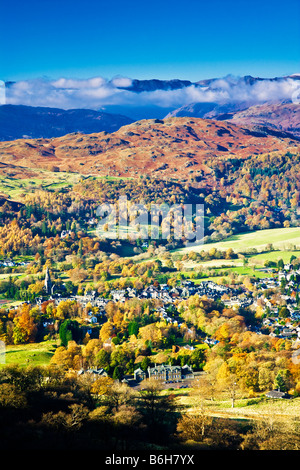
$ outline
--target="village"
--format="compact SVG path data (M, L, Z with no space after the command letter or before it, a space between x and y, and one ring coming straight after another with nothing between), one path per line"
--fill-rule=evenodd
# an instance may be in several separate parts
M258 335L265 335L276 339L289 340L293 348L297 348L300 342L300 311L299 307L300 289L300 271L297 264L287 263L276 269L266 267L262 270L267 276L253 276L250 283L241 281L228 283L219 282L213 278L203 279L184 278L178 279L176 283L154 283L146 285L142 288L127 287L122 289L112 288L104 294L98 292L96 288L86 288L81 295L77 293L67 293L62 284L57 289L56 278L53 278L47 266L44 281L44 293L36 297L33 302L40 309L45 302L51 302L57 307L64 302L72 302L80 307L82 314L80 324L82 334L86 334L91 338L98 338L101 328L107 321L107 309L109 303L122 304L134 299L151 301L157 318L163 323L179 332L187 326L179 306L193 296L215 303L225 309L236 311L237 316L242 312L252 312L256 320L245 325L245 329ZM188 388L204 371L194 369L188 364L175 365L167 363L154 363L150 366L142 369L139 364L130 374L124 374L121 380L132 388L141 389L145 378L155 377L161 381L163 388ZM181 340L179 346L174 343L173 351L192 354L200 347L211 348L219 342L215 336L201 330L194 329L192 325L188 325L187 332L193 340L189 341ZM103 367L91 367L78 370L78 374L90 374L93 380L109 375ZM54 327L56 319L50 315L42 321L46 330ZM114 340L113 335L103 343L104 349L113 350ZM6 260L1 264L8 269L18 265L15 261Z
M266 334L277 337L300 339L300 314L299 303L300 289L299 284L300 270L294 270L292 264L285 264L282 270L270 277L256 279L253 283L255 294L243 285L239 285L235 288L218 284L210 280L204 280L198 284L190 280L182 280L178 286L174 287L164 284L157 286L151 285L139 290L130 287L123 289L112 289L108 299L102 296L95 290L86 291L83 295L70 295L66 297L61 294L55 294L55 290L50 277L49 270L46 270L45 285L45 290L48 296L38 297L35 302L40 305L45 299L52 300L57 305L62 301L70 300L78 302L82 308L90 307L87 316L87 324L100 325L105 321L106 315L105 308L108 302L124 302L128 299L155 299L160 302L157 311L165 322L173 324L180 328L182 321L176 308L172 308L181 300L187 299L191 296L195 295L223 303L226 307L235 309L242 308L248 308L255 312L259 306L263 312L263 317L260 325L255 327L255 332L259 334ZM211 339L207 336L204 341L212 345ZM276 301L271 301L268 294L271 292ZM97 313L92 312L92 307L96 307Z

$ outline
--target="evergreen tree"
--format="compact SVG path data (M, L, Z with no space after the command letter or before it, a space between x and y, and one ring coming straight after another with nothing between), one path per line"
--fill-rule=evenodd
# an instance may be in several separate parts
M128 325L128 332L129 336L133 335L137 336L139 331L139 326L138 322L134 321L131 321Z
M78 255L80 257L82 257L83 253L82 246L82 242L81 238L79 242Z
M117 366L114 368L113 375L113 379L116 380L121 380L123 375L122 370L123 369L119 366Z
M145 371L147 370L151 363L151 361L149 357L145 356L142 361L141 364L141 369Z
M284 263L282 259L279 259L277 265L279 269L283 269L284 267Z

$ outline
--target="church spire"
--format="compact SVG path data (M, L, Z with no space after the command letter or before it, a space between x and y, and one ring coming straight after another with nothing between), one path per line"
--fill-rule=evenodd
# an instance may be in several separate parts
M51 292L52 284L50 274L48 266L46 269L45 282L45 289L47 293L47 294L51 294Z

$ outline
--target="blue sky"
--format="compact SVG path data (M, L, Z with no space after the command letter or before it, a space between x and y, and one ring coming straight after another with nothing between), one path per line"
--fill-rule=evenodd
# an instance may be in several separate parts
M40 77L58 78L63 77L84 78L99 76L110 78L119 75L142 79L153 78L169 79L174 78L195 80L224 76L228 74L270 77L300 72L300 0L247 1L219 0L212 1L190 0L186 2L174 0L127 1L99 0L25 0L1 3L0 52L0 79L5 80L19 80Z

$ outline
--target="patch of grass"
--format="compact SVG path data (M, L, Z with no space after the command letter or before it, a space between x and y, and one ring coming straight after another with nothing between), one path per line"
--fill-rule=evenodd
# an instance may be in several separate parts
M0 192L7 194L13 199L18 200L22 194L39 189L43 189L48 190L61 188L74 185L79 181L81 175L75 173L59 172L55 172L39 169L37 172L37 177L20 179L21 178L13 178L1 175L0 176Z
M196 414L201 412L200 406L200 402L205 406L206 410L209 415L217 416L235 419L258 419L270 417L277 418L298 419L299 413L300 397L284 400L269 399L262 395L253 399L245 398L236 400L234 408L232 408L232 403L230 399L224 400L206 400L203 402L199 396L190 394L178 396L179 403L184 406L188 413Z
M243 275L253 277L261 278L272 277L272 274L267 272L261 272L247 266L243 266L241 267L234 267L222 269L216 269L216 272L233 272L239 275Z
M231 247L236 252L246 252L248 249L255 248L262 251L268 244L272 244L274 248L286 251L290 251L295 246L299 248L300 246L300 227L291 227L289 228L285 228L262 230L255 231L247 233L243 233L235 235L223 241L196 246L196 245L179 249L173 251L180 253L187 253L191 251L199 252L204 251L208 251L213 248L218 250L225 251Z
M263 265L265 261L273 261L277 262L280 258L281 259L285 262L283 263L287 263L289 262L292 255L296 256L297 258L300 257L300 251L269 251L271 252L262 253L255 255L253 255L249 257L249 261L252 264L256 263L259 264Z
M5 365L17 364L21 366L38 365L43 366L48 365L54 353L57 346L56 341L52 341L44 341L40 343L34 343L15 345L7 345L5 351L5 364L1 364L2 366Z

